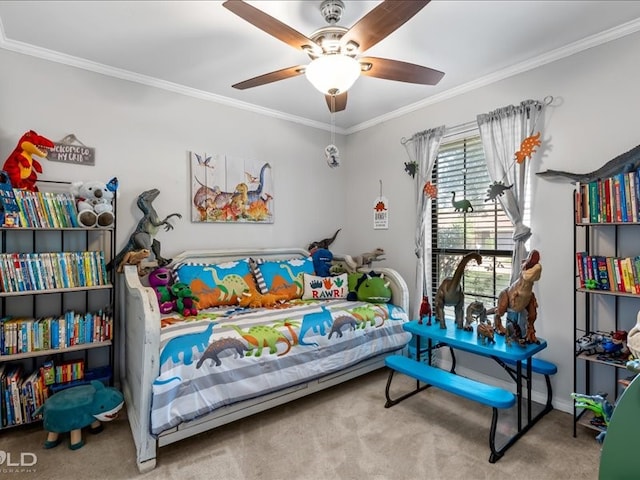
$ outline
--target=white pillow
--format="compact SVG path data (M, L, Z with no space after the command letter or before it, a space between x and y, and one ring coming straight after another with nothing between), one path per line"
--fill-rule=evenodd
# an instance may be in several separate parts
M316 276L304 273L304 291L301 299L310 300L342 299L347 298L348 292L348 275L345 273L337 276L323 277Z

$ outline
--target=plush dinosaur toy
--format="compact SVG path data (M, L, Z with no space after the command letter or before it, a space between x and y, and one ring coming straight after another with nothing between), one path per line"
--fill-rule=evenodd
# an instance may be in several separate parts
M51 140L38 134L34 131L30 130L23 135L19 140L16 147L5 161L2 169L7 172L13 188L26 190L39 191L35 184L37 180L37 173L42 173L42 165L32 156L46 157L48 152L47 149L51 149L55 146Z

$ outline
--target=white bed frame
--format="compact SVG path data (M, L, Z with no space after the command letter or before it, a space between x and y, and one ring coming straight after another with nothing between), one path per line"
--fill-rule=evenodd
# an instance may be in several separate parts
M155 466L159 448L194 435L220 426L338 384L382 367L385 355L370 359L339 372L299 385L253 399L220 408L205 416L182 424L162 433L156 438L150 434L150 418L152 391L152 384L159 374L160 342L160 314L155 292L142 284L136 266L126 266L120 282L120 323L117 336L119 340L118 357L121 387L125 398L127 413L136 449L137 465L141 473L152 470ZM208 250L184 252L173 259L174 263L186 261L208 263L218 263L250 257L275 259L282 259L309 254L306 250L295 248L282 249ZM365 269L383 273L390 282L393 303L408 312L409 300L407 285L401 276L393 269L376 267Z

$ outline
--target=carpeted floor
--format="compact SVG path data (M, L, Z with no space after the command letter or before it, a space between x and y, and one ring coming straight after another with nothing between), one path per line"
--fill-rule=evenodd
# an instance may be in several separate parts
M143 475L138 473L131 433L125 416L105 425L104 432L97 435L84 434L86 445L75 452L67 449L68 441L50 451L41 448L46 434L38 427L21 427L0 432L0 461L5 451L14 465L22 452L33 452L37 458L35 465L23 468L8 466L9 458L0 463L0 478L93 479L139 479L277 480L336 480L340 479L367 480L459 479L516 480L597 479L600 447L594 439L595 432L579 427L577 438L572 437L572 416L555 410L545 417L522 438L495 464L490 464L488 440L491 412L488 408L435 389L429 389L389 409L384 409L387 372L380 370L331 389L160 449L156 469ZM397 376L399 389L412 387L413 381Z

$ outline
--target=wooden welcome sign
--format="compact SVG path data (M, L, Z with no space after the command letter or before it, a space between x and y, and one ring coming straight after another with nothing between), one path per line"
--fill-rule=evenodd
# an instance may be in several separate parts
M91 166L95 165L95 149L91 147L88 147L81 142L72 134L65 136L60 142L54 142L54 148L50 150L47 156L47 160L66 163Z

